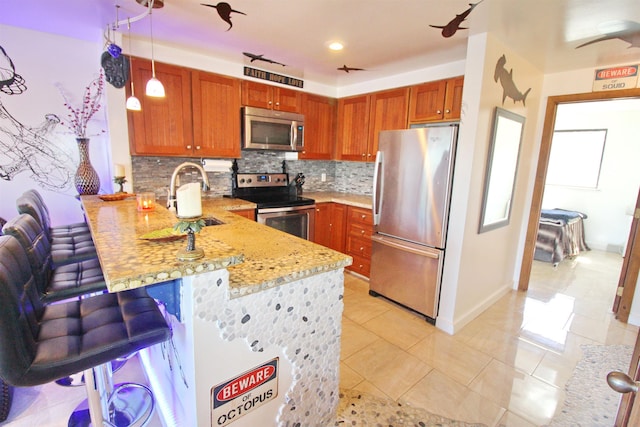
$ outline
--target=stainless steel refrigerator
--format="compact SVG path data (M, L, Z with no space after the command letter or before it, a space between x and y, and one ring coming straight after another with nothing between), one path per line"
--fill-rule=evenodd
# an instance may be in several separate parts
M381 131L379 135L379 149L376 160L374 175L373 201L375 233L372 237L372 250L370 280L370 295L381 295L426 316L428 321L434 322L437 314L442 269L446 243L449 207L458 124L446 124L403 130Z

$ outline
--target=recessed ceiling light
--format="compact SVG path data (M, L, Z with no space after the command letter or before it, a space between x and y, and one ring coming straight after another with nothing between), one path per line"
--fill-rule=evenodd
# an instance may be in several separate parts
M332 41L327 43L327 45L329 49L336 51L342 50L344 48L344 44L342 42L336 41Z

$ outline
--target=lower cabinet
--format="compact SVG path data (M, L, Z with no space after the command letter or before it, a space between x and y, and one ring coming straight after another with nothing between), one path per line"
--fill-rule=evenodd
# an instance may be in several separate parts
M373 233L373 217L372 210L338 203L316 203L315 229L315 243L319 244L349 255L353 258L353 263L348 269L369 278L371 257L371 237Z
M370 275L371 249L372 246L371 237L373 233L373 217L372 210L351 206L347 206L347 219L346 254L353 257L353 264L346 268L367 277Z
M345 252L345 240L346 216L347 206L339 203L327 202L329 203L316 203L315 225L314 229L315 235L314 242L321 245L325 246L340 252Z
M232 211L233 213L244 217L254 221L256 220L255 210L253 209L243 209L241 210L234 210Z

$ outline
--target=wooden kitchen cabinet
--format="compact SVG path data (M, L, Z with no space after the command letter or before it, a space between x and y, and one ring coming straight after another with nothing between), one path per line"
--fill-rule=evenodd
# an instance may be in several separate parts
M409 114L409 123L417 123L435 121L440 121L459 120L461 112L462 92L464 80L463 76L455 78L425 83L411 87L410 93Z
M132 58L133 79L135 87L139 88L142 111L128 111L130 150L132 155L174 156L193 157L219 157L236 158L240 157L240 80L234 78L167 64L155 62L156 76L164 85L166 94L165 98L154 98L143 95L143 89L151 75L151 62L144 59ZM131 94L127 85L127 96Z
M407 120L409 97L409 88L400 88L340 99L338 103L338 126L336 156L337 160L364 161L374 161L378 146L378 134L379 130L402 129L407 128Z
M231 212L235 214L249 219L253 221L257 220L256 219L255 209L241 209L239 210L234 210Z
M340 252L345 252L345 238L346 222L347 206L339 203L328 202L326 203L317 203L316 208L314 234L314 242Z
M302 92L290 89L269 85L247 80L242 80L242 105L290 112L299 113L301 108L301 96Z
M337 101L333 98L325 97L307 93L303 93L301 99L301 113L305 116L304 141L304 147L303 151L299 153L299 159L330 160L332 157L335 138L335 128L337 109Z
M370 275L371 251L372 244L371 239L373 232L373 217L372 210L351 206L347 206L346 242L345 253L353 257L353 264L346 268L367 277Z

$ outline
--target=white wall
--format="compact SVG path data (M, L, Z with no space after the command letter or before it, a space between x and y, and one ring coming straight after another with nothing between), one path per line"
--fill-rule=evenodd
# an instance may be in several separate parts
M555 130L600 129L607 129L607 133L598 189L584 189L551 185L545 186L543 205L544 209L563 208L583 212L589 216L585 223L585 239L588 246L592 249L622 253L622 249L628 238L630 221L634 208L640 185L640 169L637 165L640 158L640 141L637 137L640 133L640 100L620 100L616 101L591 102L558 106Z
M535 166L537 145L534 141L539 108L543 76L534 66L491 35L481 34L469 38L463 97L463 116L461 122L452 195L449 232L446 251L439 313L436 322L438 327L450 333L454 333L482 312L514 286L515 268L521 257L518 253L520 233L528 213L530 197L526 195L531 171ZM502 107L526 118L523 135L519 166L516 178L510 223L504 227L478 234L486 164L495 107ZM505 67L513 70L513 79L519 92L532 88L524 106L522 102L515 103L509 98L502 104L502 87L493 79L497 61L504 53L507 60Z
M94 43L39 32L0 25L0 45L14 64L15 72L24 78L26 90L19 94L10 95L0 91L0 106L5 114L0 114L0 165L5 168L15 164L27 166L9 180L0 180L0 216L8 220L17 214L15 201L26 189L35 188L41 192L51 212L53 225L81 221L82 215L73 180L78 161L78 152L74 135L65 127L59 124L46 127L46 115L55 114L63 121L68 118L61 92L56 85L60 84L73 106L79 107L86 86L98 76L100 69L101 41ZM109 134L100 132L107 129L105 108L101 108L94 116L88 132L91 136L90 155L92 163L100 175L103 192L112 192ZM71 180L55 178L66 174L71 175ZM6 58L2 58L4 67L7 63Z

